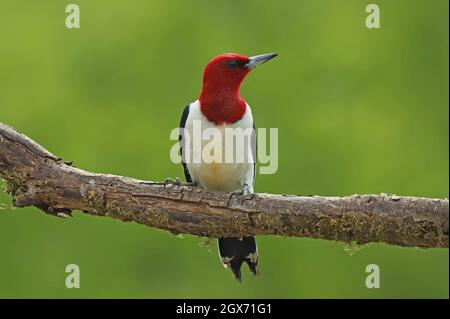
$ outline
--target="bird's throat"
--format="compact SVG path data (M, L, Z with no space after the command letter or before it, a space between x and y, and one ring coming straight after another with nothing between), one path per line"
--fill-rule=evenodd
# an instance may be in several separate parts
M206 118L217 125L234 123L240 120L246 112L246 102L240 95L239 88L235 89L230 88L211 90L206 89L208 88L203 88L202 92L199 98L200 106L201 111Z

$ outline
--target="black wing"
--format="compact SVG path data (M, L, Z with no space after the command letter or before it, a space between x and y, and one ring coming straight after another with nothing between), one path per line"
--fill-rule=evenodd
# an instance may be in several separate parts
M185 162L183 151L184 145L184 137L183 139L184 134L184 130L186 122L187 119L189 114L190 104L188 104L184 109L181 119L179 127L180 131L179 136L180 150L180 154L182 159L182 163L184 170L185 178L188 183L191 183L192 181L189 171Z

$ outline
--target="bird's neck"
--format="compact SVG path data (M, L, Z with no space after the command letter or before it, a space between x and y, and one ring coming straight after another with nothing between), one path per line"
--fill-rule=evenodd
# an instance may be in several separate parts
M246 102L240 95L240 83L232 83L232 85L227 86L223 86L223 83L217 83L220 85L214 85L214 81L213 83L204 84L199 99L201 112L209 121L219 125L227 123L230 124L237 122L242 118L246 110Z

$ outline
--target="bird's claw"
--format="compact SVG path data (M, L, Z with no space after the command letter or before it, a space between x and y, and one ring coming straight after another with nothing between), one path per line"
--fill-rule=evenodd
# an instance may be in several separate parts
M169 185L181 186L181 182L177 176L175 179L170 178L166 178L164 181L164 188L165 188Z
M168 178L167 177L164 181L164 185L165 189L168 185L183 186L191 186L195 187L199 186L199 183L197 181L182 183L178 177L174 178L176 179Z
M254 198L254 194L252 193L246 193L248 194L243 194L242 197L243 197L243 201L249 201L253 199Z
M254 198L254 194L248 185L245 185L242 187L243 188L232 193L232 196L237 195L241 196L241 205L243 205L246 200L251 200Z

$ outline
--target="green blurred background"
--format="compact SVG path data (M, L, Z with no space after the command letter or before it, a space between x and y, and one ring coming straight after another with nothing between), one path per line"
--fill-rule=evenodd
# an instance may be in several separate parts
M371 1L260 1L136 1L76 0L81 10L81 29L65 29L65 1L1 0L0 8L0 121L19 129L59 156L83 169L155 180L183 175L181 167L171 163L169 132L177 125L183 107L199 95L202 70L209 58L226 51L251 55L275 51L280 57L253 72L247 79L241 91L251 105L258 127L279 127L279 169L275 175L258 175L256 181L256 192L337 195L380 192L429 197L449 197L448 87L448 0L417 0L375 1L381 8L381 29L367 29L365 7ZM188 235L181 238L141 225L75 213L73 218L65 220L46 215L34 208L13 209L7 195L0 193L0 297L123 297L127 298L206 297L373 298L428 297L449 298L449 257L447 249L416 249L373 244L357 249L341 243L303 238L259 237L261 276L255 280L244 269L244 284L238 284L219 262L214 241L208 244L204 239ZM81 267L81 289L65 289L65 266L74 262ZM381 271L381 289L367 289L365 267L371 263L379 264Z

